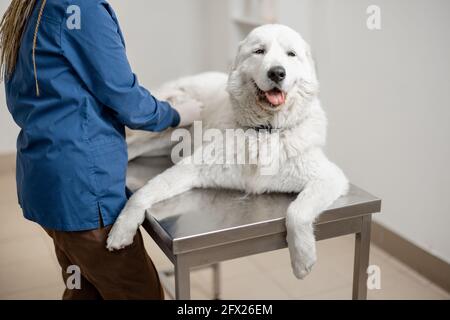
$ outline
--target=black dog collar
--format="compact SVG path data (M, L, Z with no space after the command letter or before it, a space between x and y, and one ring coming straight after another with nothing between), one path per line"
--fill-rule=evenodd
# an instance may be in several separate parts
M258 132L263 131L265 131L271 133L273 132L271 131L275 131L280 129L278 128L274 128L273 126L269 124L270 125L262 125L257 127L253 127L251 128Z

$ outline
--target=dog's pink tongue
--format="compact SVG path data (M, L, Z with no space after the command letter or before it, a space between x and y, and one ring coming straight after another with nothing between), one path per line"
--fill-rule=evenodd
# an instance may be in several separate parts
M271 90L264 93L267 99L272 105L277 106L278 106L284 103L285 101L285 95L282 91L276 90Z

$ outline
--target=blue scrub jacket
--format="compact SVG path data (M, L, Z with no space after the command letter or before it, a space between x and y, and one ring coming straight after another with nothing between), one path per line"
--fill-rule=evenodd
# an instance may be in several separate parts
M145 89L139 85L136 75L132 71L126 56L124 40L115 14L107 2L100 0L48 0L44 10L37 38L36 59L40 96L36 94L32 57L33 35L41 2L38 1L24 33L15 70L5 84L8 109L21 130L17 140L17 185L19 202L27 219L34 221L47 228L64 231L89 230L114 223L127 199L126 192L127 149L125 141L125 126L133 129L160 131L179 124L179 115L168 103L157 100ZM73 21L67 22L74 12L67 9L73 4L80 8L80 29L73 29Z

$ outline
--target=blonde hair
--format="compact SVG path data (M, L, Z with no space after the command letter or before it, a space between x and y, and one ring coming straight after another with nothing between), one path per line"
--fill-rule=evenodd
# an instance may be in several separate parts
M7 79L11 76L15 69L22 37L28 20L32 12L37 0L12 0L0 23L0 48L1 52L0 57L0 65L1 79L3 80ZM33 64L36 88L36 93L39 97L39 89L36 64L35 53L38 31L42 15L47 0L43 0L40 9L39 14L34 33L32 55Z

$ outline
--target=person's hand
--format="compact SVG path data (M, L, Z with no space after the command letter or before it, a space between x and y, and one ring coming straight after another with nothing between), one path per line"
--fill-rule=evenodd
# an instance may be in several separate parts
M174 109L179 113L180 117L180 122L178 127L182 127L191 125L194 121L201 120L201 111L204 105L199 101L185 95L184 95L182 99L175 99L171 104Z

